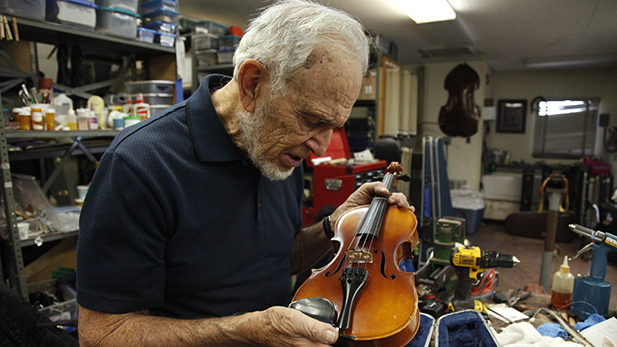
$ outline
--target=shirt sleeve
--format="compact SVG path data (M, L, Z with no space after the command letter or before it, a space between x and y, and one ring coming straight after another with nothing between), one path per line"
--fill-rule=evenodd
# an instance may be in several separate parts
M164 256L167 239L165 218L155 192L137 172L114 152L106 152L102 159L91 184L80 217L80 231L77 249L77 300L80 305L93 310L111 313L124 313L137 311L161 305L163 301L165 270Z

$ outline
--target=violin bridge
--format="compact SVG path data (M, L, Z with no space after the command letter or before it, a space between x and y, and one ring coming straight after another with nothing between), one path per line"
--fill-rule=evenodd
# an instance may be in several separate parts
M349 262L356 263L373 263L373 254L369 252L354 250L348 250L346 253Z

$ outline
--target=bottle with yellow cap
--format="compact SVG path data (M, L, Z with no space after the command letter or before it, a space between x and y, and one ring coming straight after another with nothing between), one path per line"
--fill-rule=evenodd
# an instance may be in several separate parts
M555 308L562 309L569 309L571 302L574 283L574 276L570 273L570 269L567 256L565 256L563 263L560 267L560 269L554 273L552 281L551 294L551 303Z

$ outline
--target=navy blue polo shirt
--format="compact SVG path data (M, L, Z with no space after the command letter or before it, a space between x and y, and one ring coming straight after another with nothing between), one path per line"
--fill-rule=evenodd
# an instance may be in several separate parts
M102 157L91 184L81 213L77 257L77 302L86 308L109 313L123 313L149 309L152 314L181 318L216 317L264 309L274 305L287 305L291 299L289 258L295 234L302 226L301 202L303 187L303 173L301 168L296 169L291 177L283 181L272 181L266 178L242 156L227 134L214 109L209 91L225 84L229 79L218 74L206 78L200 87L189 99L122 131L116 138Z

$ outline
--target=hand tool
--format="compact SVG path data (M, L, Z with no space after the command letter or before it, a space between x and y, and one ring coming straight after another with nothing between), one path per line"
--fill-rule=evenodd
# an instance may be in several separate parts
M617 251L617 236L604 232L587 228L577 224L570 224L569 227L572 231L580 235L590 238L592 242L587 245L577 252L575 258L588 251L593 250L592 262L588 276L583 276L575 279L570 310L571 314L576 316L584 321L590 314L595 313L607 317L611 292L611 283L604 280L607 270L607 253L613 251Z
M459 246L453 248L450 259L450 263L455 269L458 277L455 292L454 299L448 306L451 311L457 311L467 309L473 309L487 313L487 309L481 301L475 300L471 297L471 291L472 281L478 280L481 274L489 268L493 268L502 267L511 268L521 262L515 256L496 252L483 250L476 246Z

